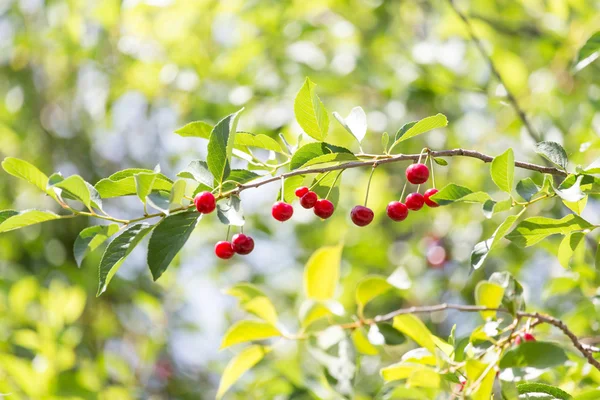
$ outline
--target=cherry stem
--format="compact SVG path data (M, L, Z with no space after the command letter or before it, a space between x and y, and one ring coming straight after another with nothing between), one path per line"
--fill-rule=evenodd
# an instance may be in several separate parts
M309 190L312 190L312 188L319 184L322 180L326 178L332 171L327 171L329 172L324 173L322 177L321 177L312 184L309 188Z
M228 228L226 236L226 241L230 240L229 239L230 232L231 228L231 225L228 225Z
M400 198L400 200L398 201L402 202L407 187L408 181L405 181L405 184L404 184Z
M284 184L285 180L284 176L281 176L281 201L284 202L285 200Z
M419 155L419 157L417 163L420 163L423 155L423 153L428 152L428 148L423 148L425 149L422 149Z
M368 182L366 190L366 192L364 204L365 208L367 206L367 202L368 200L371 182L374 172L376 168L376 164L375 163L371 171Z
M342 173L346 170L342 169L338 174L332 184L326 196L325 195L325 199L329 199L328 198L332 190L335 186Z
M433 157L430 157L431 174L432 180L432 184L433 188L436 188L435 180L434 167L434 162Z

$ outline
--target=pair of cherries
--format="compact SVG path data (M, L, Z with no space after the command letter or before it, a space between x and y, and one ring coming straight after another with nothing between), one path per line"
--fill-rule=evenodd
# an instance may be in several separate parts
M222 259L230 259L236 253L242 255L246 255L252 252L254 248L254 242L253 238L242 233L240 233L233 236L231 242L227 241L220 241L215 244L215 254ZM194 205L199 213L206 214L212 213L216 207L216 200L214 196L211 192L205 191L198 194L194 197Z
M514 340L514 344L518 346L519 345L524 341L527 342L537 341L536 340L532 333L526 332L521 335L517 336Z
M335 208L332 202L327 199L318 199L318 195L307 187L303 186L296 189L295 194L300 200L301 206L306 209L312 209L317 216L323 219L329 218L334 212ZM293 206L282 201L277 201L272 208L272 216L277 220L282 222L290 219L293 214Z

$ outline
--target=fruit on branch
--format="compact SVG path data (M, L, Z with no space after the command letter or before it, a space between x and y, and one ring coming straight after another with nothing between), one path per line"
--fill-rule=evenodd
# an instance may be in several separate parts
M409 194L406 198L406 205L408 209L415 211L420 210L423 206L425 201L423 195L417 192Z
M228 241L220 241L216 243L215 248L215 252L216 256L222 259L230 259L234 254L235 253L233 249L232 244Z
M351 211L351 218L354 224L361 227L369 225L372 221L374 217L373 211L369 208L365 206L357 205Z
M432 208L439 207L439 204L429 198L439 192L437 188L432 188L430 189L429 189L425 192L423 197L424 197L425 204Z
M333 214L334 210L334 206L332 202L326 199L321 199L316 202L314 206L314 214L323 219L327 219L328 218Z
M389 218L395 221L402 221L406 219L408 215L408 208L405 204L398 201L391 201L387 207L386 212Z
M413 184L423 184L428 180L429 176L429 171L428 167L424 164L419 163L415 163L410 165L406 170L406 177L409 182Z
M536 341L536 340L532 333L526 332L521 335L517 336L514 341L515 345L519 345L523 342L521 341L529 342Z
M299 198L301 198L309 192L309 188L305 186L301 186L303 187L298 187L295 191L295 195Z
M316 193L312 191L309 191L301 197L300 202L301 206L306 209L309 209L314 207L318 199L318 197Z
M246 255L252 252L254 248L254 242L253 238L249 236L241 233L233 235L231 243L232 248L235 253L242 255Z
M293 213L293 207L289 204L282 201L277 201L272 207L272 216L277 220L283 222L288 220L292 217Z
M207 214L213 212L216 207L216 203L214 195L211 192L206 191L199 193L195 196L194 201L197 211L203 214Z

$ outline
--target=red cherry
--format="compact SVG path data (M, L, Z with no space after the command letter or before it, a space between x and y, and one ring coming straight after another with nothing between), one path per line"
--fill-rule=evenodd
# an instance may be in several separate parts
M316 215L323 219L327 219L328 218L333 214L334 210L334 206L332 202L326 199L321 199L316 202L314 206L314 211L315 215Z
M277 220L282 222L286 221L292 217L293 213L293 207L289 204L282 201L279 201L273 204L272 211L272 216Z
M254 241L251 237L241 233L239 234L235 234L232 238L231 244L232 244L233 251L237 253L242 255L246 255L252 252L254 248Z
M411 164L406 170L406 176L409 182L413 184L423 184L428 180L429 176L429 169L425 164L417 163L415 164Z
M299 198L303 197L303 196L309 192L309 188L305 186L301 186L303 187L298 187L295 191L295 195Z
M535 336L534 338L533 334L527 332L523 334L523 339L527 342L536 341Z
M432 208L439 207L439 204L429 198L439 192L438 189L432 188L427 190L424 194L424 200L427 205Z
M423 206L425 201L423 196L419 193L410 193L406 198L406 205L408 209L415 211L420 210Z
M197 210L201 213L206 214L210 213L214 211L216 207L216 203L214 195L209 192L206 191L199 193L195 196L194 201Z
M220 241L216 243L215 248L215 252L216 256L222 259L229 259L234 255L234 251L230 242L226 241Z
M520 345L522 341L521 336L516 336L514 339L514 344L518 346L519 345Z
M388 204L386 211L389 218L395 221L402 221L406 219L408 215L408 209L406 205L398 201L393 201Z
M368 225L373 221L374 215L373 211L369 208L364 206L357 205L352 209L351 214L351 218L354 224L361 227Z
M316 202L317 202L318 198L317 194L315 192L309 191L301 197L300 202L301 206L304 208L309 209L314 207Z

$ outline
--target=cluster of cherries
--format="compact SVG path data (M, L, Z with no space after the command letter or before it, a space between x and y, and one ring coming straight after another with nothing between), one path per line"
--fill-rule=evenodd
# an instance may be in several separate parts
M254 248L254 241L252 237L239 232L233 236L231 241L220 241L215 244L215 254L222 259L230 259L236 253L242 255L246 255L252 252ZM216 201L214 196L212 193L205 191L196 195L194 199L194 203L199 213L206 214L212 213L216 207Z
M514 344L518 346L519 345L524 341L527 342L536 341L534 335L528 332L526 332L521 335L517 336L514 340Z
M334 212L335 207L331 201L327 199L319 199L317 194L309 189L310 188L304 186L296 189L295 194L300 200L300 205L306 209L312 209L317 216L323 219L329 218ZM283 201L277 201L272 208L272 216L277 220L282 222L290 219L293 214L293 206Z

